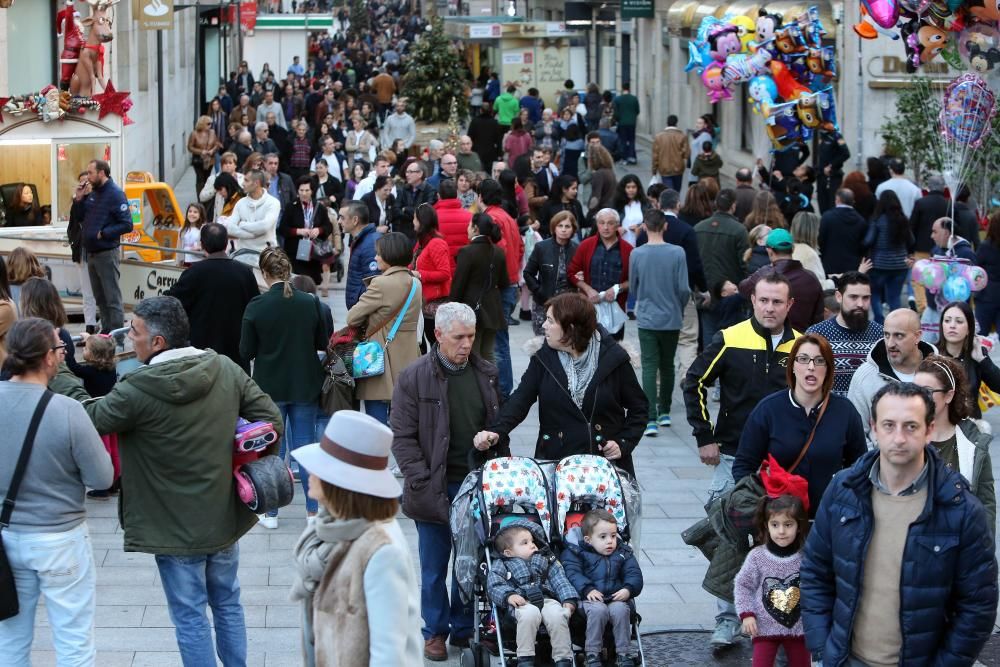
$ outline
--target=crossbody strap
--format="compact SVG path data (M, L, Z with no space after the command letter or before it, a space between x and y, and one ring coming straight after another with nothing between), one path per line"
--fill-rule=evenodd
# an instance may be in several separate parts
M0 516L0 529L8 527L15 504L16 497L29 459L32 451L36 434L47 405L53 396L52 392L46 389L34 410L7 493Z
M811 445L819 425L828 406L830 400L829 395L824 401L821 407L815 424L806 442L795 461L788 470L789 473L792 473L803 459Z
M387 344L393 340L412 301L417 290L417 283L416 279L413 279L408 297L399 312L393 326L389 332L386 341Z

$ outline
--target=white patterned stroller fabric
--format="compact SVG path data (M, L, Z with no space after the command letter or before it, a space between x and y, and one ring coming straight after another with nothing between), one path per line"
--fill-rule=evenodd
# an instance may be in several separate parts
M496 509L520 506L529 514L537 514L546 536L551 536L551 504L549 490L545 476L537 462L530 458L518 457L501 457L489 461L483 466L481 488L488 526Z
M625 472L618 469L605 457L597 455L580 454L564 458L556 465L554 483L558 532L565 535L567 518L576 503L584 503L593 508L602 507L615 517L619 533L632 544L638 540L638 519L640 512L639 492L636 483Z

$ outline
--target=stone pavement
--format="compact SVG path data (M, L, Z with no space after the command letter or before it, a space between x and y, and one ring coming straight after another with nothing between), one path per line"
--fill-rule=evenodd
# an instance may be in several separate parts
M672 632L648 638L651 665L748 664L747 652L734 652L717 662L703 648L708 636L701 632L714 626L715 602L700 586L707 564L698 551L683 544L680 533L703 515L711 469L699 463L696 447L685 419L681 393L675 389L672 412L675 426L662 430L658 438L645 438L633 454L643 495L643 516L638 553L646 584L636 604L643 618L642 633ZM180 665L174 633L152 555L122 552L122 534L117 521L115 502L88 501L88 522L97 565L97 643L101 667ZM293 505L281 511L278 528L272 532L257 526L241 540L240 578L248 628L250 665L291 667L299 664L299 608L287 600L293 572L292 548L305 523L304 501L298 491ZM511 434L514 454L531 456L538 428L537 409L533 409L523 424ZM45 613L40 605L33 661L37 665L56 664ZM522 374L530 357L520 349L531 336L529 322L511 328L515 379ZM346 320L342 285L338 285L328 296L338 328ZM181 205L193 200L193 179L190 170L177 189ZM418 565L415 528L410 520L400 517L404 532L411 543L415 570ZM648 182L649 154L640 146L640 166L631 169ZM635 322L628 322L626 344L638 352ZM1000 434L1000 415L995 410L987 417ZM449 663L425 663L458 665L457 652L453 649ZM620 176L627 172L620 166L615 166Z

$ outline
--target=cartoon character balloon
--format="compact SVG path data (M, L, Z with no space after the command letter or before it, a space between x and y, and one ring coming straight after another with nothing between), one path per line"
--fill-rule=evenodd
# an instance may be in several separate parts
M972 291L977 292L985 288L988 282L988 277L986 272L982 267L971 265L966 265L964 273L964 277L970 284Z
M787 150L810 138L811 132L803 128L796 111L796 101L771 106L769 110L770 114L766 128L767 134L776 152Z
M732 99L732 94L728 87L729 83L724 76L724 68L717 63L713 63L705 67L701 75L702 82L707 90L709 100L714 103L724 100Z
M891 29L895 27L898 21L900 12L900 6L898 0L861 0L868 14L875 23L879 26L886 29Z
M935 293L943 286L948 276L943 264L926 259L921 259L914 264L911 270L911 277L913 281L923 286L929 290Z
M748 90L750 97L749 101L753 104L754 112L765 116L769 115L770 108L774 103L775 99L778 95L777 87L773 79L767 75L761 75L753 78L749 81Z
M947 278L944 283L941 290L944 299L949 302L958 301L965 302L971 297L971 288L969 283L964 276L952 275Z
M755 26L755 39L750 48L762 46L774 39L777 30L782 27L783 17L779 14L768 13L765 9L760 9L758 15Z
M957 143L974 148L978 147L990 131L992 119L995 113L995 96L982 78L975 74L969 73L956 78L945 90L940 120L944 135Z
M944 28L934 24L927 17L920 17L904 24L901 28L906 54L906 68L909 73L913 73L925 63L930 61L940 54L947 47L949 40L949 32Z
M796 80L785 63L778 60L772 60L770 63L772 77L776 84L780 96L787 101L795 100L801 95L809 93L809 89Z
M737 28L737 33L740 39L741 45L741 53L748 53L750 50L750 43L754 40L756 28L755 21L748 16L738 15L730 18L729 22Z

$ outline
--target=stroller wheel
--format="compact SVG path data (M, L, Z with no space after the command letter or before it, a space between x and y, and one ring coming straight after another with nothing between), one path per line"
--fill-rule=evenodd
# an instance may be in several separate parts
M459 663L460 667L482 667L478 658L479 655L477 651L470 647L461 650L459 658Z
M239 472L249 483L253 490L253 498L247 502L248 508L258 514L276 510L289 504L293 498L294 486L291 474L288 468L278 456L269 455L260 458L242 466Z

